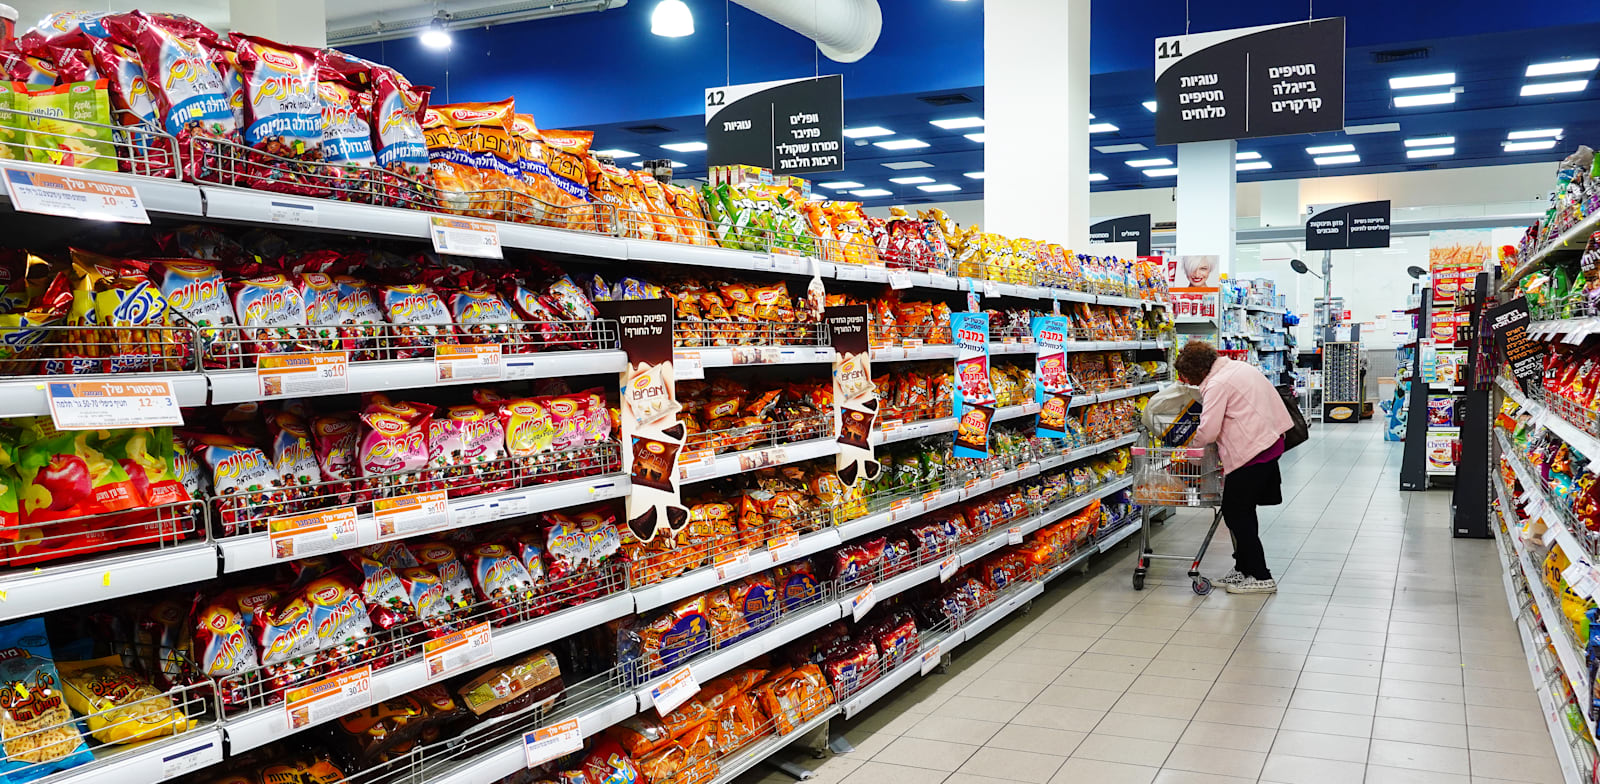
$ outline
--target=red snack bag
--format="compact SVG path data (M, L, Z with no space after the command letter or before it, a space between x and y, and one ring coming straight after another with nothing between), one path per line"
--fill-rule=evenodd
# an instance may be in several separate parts
M233 40L236 55L235 64L244 92L244 125L241 130L244 142L255 150L272 157L257 158L266 166L249 167L245 186L312 196L326 196L329 192L327 179L306 177L281 158L321 162L323 141L321 100L319 96L315 54L313 50L279 44L262 38L234 33Z
M186 179L215 179L215 173L207 157L214 149L210 140L237 140L240 132L230 104L231 95L216 64L219 55L210 42L194 36L197 30L137 11L107 17L102 20L114 41L130 45L137 53L165 131L178 139Z

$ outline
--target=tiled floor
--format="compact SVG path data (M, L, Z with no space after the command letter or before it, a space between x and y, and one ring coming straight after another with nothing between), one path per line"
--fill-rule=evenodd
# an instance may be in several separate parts
M1092 573L1053 584L1032 608L959 651L948 673L911 682L865 715L836 725L857 750L818 761L793 748L786 755L817 772L811 784L983 784L1014 781L1041 784L1467 784L1500 780L1561 784L1561 776L1506 604L1492 541L1453 539L1448 530L1449 492L1402 493L1397 490L1401 444L1383 442L1379 425L1317 427L1313 440L1284 458L1285 505L1262 510L1266 552L1282 587L1276 596L1193 595L1180 563L1159 565L1142 593L1131 590L1132 546L1095 564ZM1190 511L1160 530L1157 550L1191 551L1205 531L1201 516ZM1226 534L1220 532L1205 572L1218 576L1232 565ZM769 767L745 775L747 784L793 781Z

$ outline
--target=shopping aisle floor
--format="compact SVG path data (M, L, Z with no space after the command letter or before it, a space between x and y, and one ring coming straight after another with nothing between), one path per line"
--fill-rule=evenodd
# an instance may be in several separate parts
M1179 563L1158 565L1143 592L1131 590L1132 545L1096 564L1093 573L1052 584L1030 610L959 650L947 674L917 680L854 721L835 723L857 750L818 761L793 748L786 755L818 773L811 784L986 784L1002 782L1065 784L1466 784L1499 780L1561 784L1561 776L1506 601L1492 540L1455 540L1448 531L1449 492L1399 493L1400 444L1383 442L1380 424L1316 427L1313 440L1284 458L1285 505L1263 509L1263 539L1281 590L1274 596L1194 595ZM1189 510L1158 532L1158 551L1192 551L1210 518ZM1205 572L1218 577L1232 565L1226 533L1220 531ZM748 773L741 783L794 781L768 767Z

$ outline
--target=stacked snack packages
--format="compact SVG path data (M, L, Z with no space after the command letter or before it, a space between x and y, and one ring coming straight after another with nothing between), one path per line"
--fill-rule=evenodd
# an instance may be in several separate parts
M913 299L899 291L892 289L886 293L873 299L863 299L847 294L838 293L826 295L826 307L866 304L868 308L871 345L875 348L894 346L905 347L938 344L949 344L952 340L950 325L951 309L947 302Z
M1544 494L1553 507L1568 515L1587 531L1600 533L1600 493L1592 467L1593 457L1582 454L1547 431L1541 436L1539 427L1532 424L1527 416L1517 416L1517 404L1508 398L1496 421L1509 426L1511 439L1524 460L1532 469L1535 476L1545 480ZM1582 394L1592 391L1592 378L1582 383L1583 391L1565 394ZM1591 356L1577 364L1592 363L1596 360ZM1547 395L1552 380L1546 375ZM1564 370L1562 377L1570 376L1570 370Z
M1593 150L1586 145L1580 145L1575 151L1565 157L1557 166L1556 186L1550 193L1549 203L1542 218L1527 229L1514 254L1514 258L1529 259L1572 228L1600 210L1600 165Z
M1057 522L1042 528L1030 535L1019 550L1028 563L1034 579L1040 579L1051 569L1092 541L1101 519L1100 502L1097 498L1083 509Z
M678 275L659 278L621 277L611 284L598 274L584 280L585 291L595 302L666 298L673 300L676 345L683 347L702 347L768 344L774 342L816 342L819 336L818 321L820 314L809 298L791 296L788 285L780 281L762 284L713 279L704 276Z

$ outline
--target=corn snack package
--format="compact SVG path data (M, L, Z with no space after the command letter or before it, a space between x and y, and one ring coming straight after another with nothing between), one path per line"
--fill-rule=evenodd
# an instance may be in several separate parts
M65 701L60 675L54 663L43 618L32 618L0 626L0 752L0 780L10 784L32 781L94 760Z
M100 659L57 663L63 678L63 692L68 705L81 717L85 717L89 732L97 741L107 744L128 743L184 732L194 725L172 699L137 672L122 666L120 655Z

